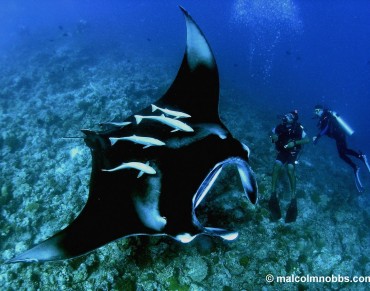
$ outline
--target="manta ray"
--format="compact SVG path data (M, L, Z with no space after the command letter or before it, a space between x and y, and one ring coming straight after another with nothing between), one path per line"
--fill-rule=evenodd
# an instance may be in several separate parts
M85 206L74 221L64 229L30 249L8 261L8 263L23 262L40 262L70 259L83 255L120 238L141 235L166 235L182 243L188 243L199 235L207 235L231 241L238 236L238 232L220 228L203 226L197 218L195 210L211 188L225 165L233 164L237 167L246 196L253 204L257 203L258 195L257 186L253 172L248 164L249 150L247 146L235 139L220 119L218 110L219 102L219 77L215 58L203 33L193 19L185 9L180 7L185 17L187 31L186 50L176 78L164 95L151 105L122 121L121 126L111 126L97 130L82 129L86 145L90 148L92 157L92 168L89 187L89 195ZM117 142L111 143L110 138L118 138ZM142 147L150 143L150 147Z

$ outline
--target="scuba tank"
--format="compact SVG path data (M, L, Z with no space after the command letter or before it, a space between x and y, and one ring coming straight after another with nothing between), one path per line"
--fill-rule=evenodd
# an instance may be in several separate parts
M336 119L338 123L344 131L344 132L350 136L354 133L354 131L339 115L334 111L329 111L330 114Z

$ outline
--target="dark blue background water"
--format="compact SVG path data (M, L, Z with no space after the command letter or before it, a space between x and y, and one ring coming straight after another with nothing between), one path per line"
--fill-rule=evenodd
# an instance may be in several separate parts
M2 1L0 13L0 38L1 66L8 66L4 57L10 57L15 50L22 49L35 50L55 43L72 42L77 46L93 47L97 55L109 54L112 48L128 45L136 47L138 53L149 56L154 53L165 57L174 76L181 60L184 49L185 26L177 4L183 5L192 15L204 31L214 51L219 67L222 89L235 91L236 102L251 102L263 108L270 114L278 114L295 109L300 110L301 119L312 136L316 132L315 121L311 119L313 106L318 103L324 104L341 113L357 132L349 141L354 146L370 153L369 107L370 101L370 1L360 0L312 1L264 0L204 1L131 1Z

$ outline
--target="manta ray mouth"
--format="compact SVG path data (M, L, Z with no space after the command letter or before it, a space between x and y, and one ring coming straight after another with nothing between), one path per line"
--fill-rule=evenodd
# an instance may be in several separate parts
M237 157L233 157L225 160L215 165L209 173L201 184L198 190L194 196L192 201L193 205L192 219L194 224L203 230L203 234L214 236L219 236L226 240L235 240L238 236L238 232L218 227L209 227L202 225L197 216L196 211L197 208L205 198L215 183L225 166L230 165L236 165L237 167L244 193L247 197L253 204L257 203L255 194L257 190L257 185L255 181L254 174L250 167L244 160ZM179 240L186 243L192 241L196 236L186 236L177 237L178 241Z
M205 197L214 184L225 165L236 165L238 169L244 192L252 203L256 204L257 202L255 194L257 187L257 185L255 181L254 174L249 165L242 159L238 157L233 157L225 160L215 165L213 169L209 173L200 186L193 198L193 209L195 210Z

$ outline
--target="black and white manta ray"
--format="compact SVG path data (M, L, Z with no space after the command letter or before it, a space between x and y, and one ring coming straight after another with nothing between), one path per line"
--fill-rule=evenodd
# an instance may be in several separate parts
M40 244L8 261L10 263L64 260L85 254L119 238L138 235L167 235L183 243L191 242L199 234L220 237L230 241L237 237L237 232L218 228L204 227L198 220L194 211L212 186L225 165L233 163L237 166L245 193L254 205L257 201L257 187L253 173L248 164L248 148L233 137L220 120L218 112L219 94L219 80L216 62L205 37L187 11L181 8L186 20L187 34L186 52L176 78L166 93L158 101L119 124L110 124L108 129L100 131L82 130L86 144L92 151L92 168L89 197L86 206L74 221L66 228Z

